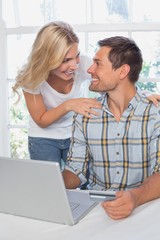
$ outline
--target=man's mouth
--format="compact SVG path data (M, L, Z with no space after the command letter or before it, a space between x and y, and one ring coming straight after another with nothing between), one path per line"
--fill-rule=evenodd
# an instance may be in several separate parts
M91 79L91 83L94 83L99 81L99 79L94 77Z

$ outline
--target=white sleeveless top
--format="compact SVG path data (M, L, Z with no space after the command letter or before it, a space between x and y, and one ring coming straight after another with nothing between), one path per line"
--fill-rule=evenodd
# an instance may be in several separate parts
M84 97L88 97L88 87L90 83L89 79L90 79L89 73L88 75L87 73L87 69L91 62L91 60L90 59L85 57L86 56L81 56L81 60L79 66L79 67L76 73L74 82L71 90L68 94L64 94L60 93L55 90L45 81L35 90L33 91L25 89L23 90L32 94L42 94L46 108L49 109L56 107L67 100L71 99ZM28 136L35 137L39 137L57 139L63 139L70 138L71 136L71 130L74 112L69 112L60 119L49 126L45 128L41 128L35 123L31 117L32 116L29 117L28 130Z

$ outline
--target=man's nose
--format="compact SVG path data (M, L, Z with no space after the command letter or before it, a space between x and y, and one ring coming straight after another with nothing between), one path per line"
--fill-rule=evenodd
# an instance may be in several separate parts
M93 64L88 68L87 72L90 74L92 74L94 71Z

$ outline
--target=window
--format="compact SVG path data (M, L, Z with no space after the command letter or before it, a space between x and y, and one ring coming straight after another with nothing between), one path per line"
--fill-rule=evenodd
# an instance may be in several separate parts
M0 59L0 74L2 81L0 84L0 109L1 123L0 128L1 132L0 141L1 146L0 155L16 157L17 156L21 158L28 157L27 144L27 128L28 114L23 97L20 102L16 105L16 98L13 96L11 88L14 82L17 71L25 62L37 32L46 22L57 20L62 20L72 24L80 39L80 48L82 52L87 52L91 57L95 53L97 39L117 35L127 36L133 38L141 48L144 60L143 68L141 74L139 85L142 89L159 92L160 90L160 26L159 11L157 7L157 0L105 0L44 0L34 0L30 1L26 0L0 0L0 5L2 5L2 13L0 19L0 26L1 36L0 43L2 51Z

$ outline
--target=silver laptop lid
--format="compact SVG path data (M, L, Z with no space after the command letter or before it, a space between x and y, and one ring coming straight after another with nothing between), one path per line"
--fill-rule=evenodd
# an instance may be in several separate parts
M33 218L43 220L71 225L75 223L73 219L68 200L63 180L60 169L58 163L29 160L25 160L5 158L0 157L0 191L1 195L0 200L0 212Z

